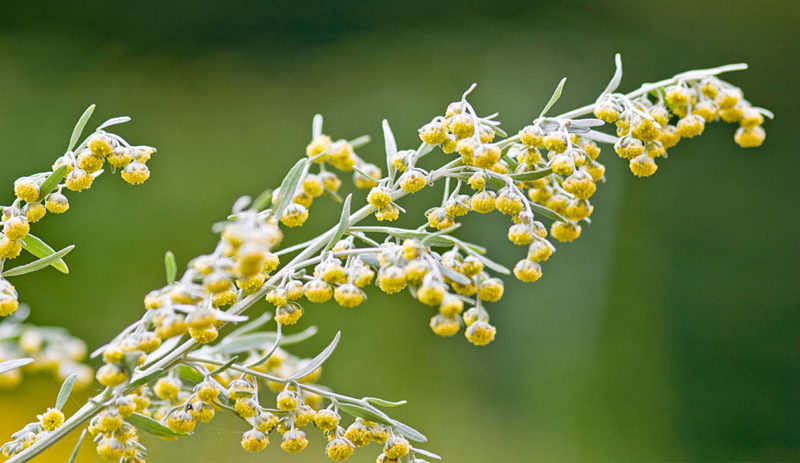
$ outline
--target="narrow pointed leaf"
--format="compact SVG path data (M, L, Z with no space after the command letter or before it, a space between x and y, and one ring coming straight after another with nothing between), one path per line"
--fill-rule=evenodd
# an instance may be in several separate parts
M145 375L136 378L128 384L128 387L133 388L143 385L158 377L164 373L163 369L159 368Z
M190 435L192 433L184 434L179 434L174 432L163 424L147 416L135 412L131 415L125 418L125 421L139 429L160 437L165 437L172 438Z
M58 261L72 250L74 249L75 245L70 245L57 252L54 253L48 256L37 260L28 264L12 268L2 273L3 277L17 276L37 271L50 265L54 262Z
M353 149L357 149L364 146L370 142L372 138L368 135L362 135L348 142L350 143L350 144Z
M301 159L292 167L283 180L280 186L274 205L274 213L276 218L280 218L280 217L284 210L289 204L300 182L308 163L307 159Z
M233 364L237 362L238 358L237 356L234 356L224 364L218 367L209 373L209 375L214 375L219 374L229 369Z
M70 395L73 388L74 383L77 377L77 374L73 374L65 379L58 393L55 405L56 409L60 410L66 402Z
M559 83L553 94L548 102L545 106L540 115L542 118L552 106L557 102L560 97L562 93L563 88L566 81L566 76Z
M559 214L552 210L546 207L534 202L529 202L531 209L535 214L539 214L544 216L552 220L557 221L567 222L568 220Z
M55 253L55 250L39 238L29 233L25 238L21 240L22 247L36 257L43 258ZM65 274L69 274L69 268L63 259L59 259L49 264L59 271Z
M177 268L176 260L174 255L171 251L167 251L164 258L166 274L167 283L170 285L174 283L176 278Z
M390 177L393 176L394 168L392 164L392 158L397 152L397 146L395 138L392 132L389 124L387 120L383 118L382 124L385 146L386 155L387 171L389 173Z
M336 405L339 409L352 416L362 418L380 423L395 428L395 430L410 440L418 442L426 442L427 438L423 434L408 426L398 421L391 418L387 415L374 407L366 407L360 404L336 401Z
M232 354L266 348L274 343L277 337L276 332L258 332L245 334L229 341L211 347L210 351L217 354ZM298 343L308 339L317 333L317 327L311 326L306 329L298 333L281 336L279 345L284 346Z
M618 52L615 56L615 72L607 86L603 92L602 91L601 97L611 93L615 91L618 87L621 81L622 76L623 72L622 69L621 56Z
M442 457L432 452L427 451L422 449L415 448L414 447L413 452L427 457L430 458L438 460L442 460Z
M352 194L348 194L344 201L338 226L335 232L331 237L331 238L324 249L326 251L334 247L337 242L339 241L346 231L350 224L349 221L351 210L350 206L351 204Z
M445 266L437 262L440 270L443 276L453 281L462 285L468 285L472 282L468 277Z
M547 168L545 169L537 170L537 171L518 173L509 175L513 180L518 181L530 181L542 178L552 173L552 169Z
M293 375L287 379L291 381L300 379L310 374L319 367L330 357L337 345L341 336L341 332L337 332L332 342L306 365L300 369Z
M395 407L407 404L407 400L397 401L388 401L383 399L372 397L365 397L364 400L374 405L385 407Z
M272 199L273 191L272 189L267 189L257 196L252 205L252 209L256 211L261 211L267 208L270 204Z
M81 433L79 438L70 457L67 462L68 463L73 463L75 462L79 452L81 446L87 431L85 428Z
M32 363L34 360L30 358L23 358L19 359L14 359L2 362L0 362L0 374L13 370L28 364Z
M72 151L77 144L83 131L95 108L94 103L86 109L79 119L74 128L71 136L69 146L67 151Z
M101 124L98 128L98 130L101 130L111 126L128 122L132 119L128 116L121 116L117 117L111 118Z
M315 138L322 134L323 122L323 116L320 114L315 114L313 118L312 125L312 138Z
M45 180L40 186L40 190L39 201L43 200L46 196L48 194L53 191L56 187L63 179L68 167L66 165L62 165L52 172Z
M195 383L200 383L205 379L203 375L195 370L195 369L186 365L178 365L178 374L181 379L187 381Z

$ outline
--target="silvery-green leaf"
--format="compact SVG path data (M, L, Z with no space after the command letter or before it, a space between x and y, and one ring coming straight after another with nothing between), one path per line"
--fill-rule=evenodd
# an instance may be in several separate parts
M601 94L601 97L614 92L618 87L621 81L622 76L623 72L622 69L621 56L618 52L615 56L615 72L610 81L605 89Z
M366 145L371 141L371 137L368 135L363 135L349 141L349 143L353 149L357 149Z
M335 232L331 237L324 249L326 251L334 247L336 243L340 240L349 226L350 225L349 220L351 212L350 206L351 204L352 194L348 194L344 201L340 217L340 221Z
M17 276L37 271L50 265L59 260L76 247L74 245L70 245L50 255L27 264L15 267L5 271L2 274L3 277Z
M251 199L253 199L246 195L238 198L234 203L232 207L232 213L237 214L243 211L251 203Z
M225 363L210 372L209 371L209 375L216 375L221 373L225 371L231 367L238 359L238 357L234 356Z
M125 418L125 421L139 429L160 437L174 438L187 436L192 433L182 434L175 433L163 424L149 417L136 412Z
M472 282L468 277L445 266L438 262L437 263L443 276L457 283L464 285L468 285Z
M516 181L530 181L542 178L552 173L552 169L547 168L539 170L536 171L510 174L509 177Z
M593 118L586 118L582 119L571 119L569 127L580 128L586 128L597 127L605 125L605 122L599 119Z
M75 381L78 375L75 373L66 378L62 384L56 399L55 406L56 409L61 410L63 406L66 402L70 395Z
M77 144L83 131L95 108L94 103L86 109L79 119L74 128L71 136L69 145L67 151L72 151Z
M166 277L168 285L172 285L175 281L177 271L177 267L176 260L174 255L171 251L167 251L164 258L166 274Z
M407 400L395 401L389 401L382 399L374 397L366 397L362 399L374 405L385 407L395 407L407 404Z
M379 261L377 255L377 254L370 253L366 253L359 256L362 261L367 264L373 267L379 267Z
M322 134L323 120L323 116L320 114L315 114L313 118L312 125L312 139L317 137Z
M159 368L145 375L137 377L131 381L128 385L128 387L133 388L146 384L152 380L158 378L164 373L163 369Z
M21 240L22 247L36 257L43 258L55 253L55 250L44 242L44 241L30 233L26 237ZM69 274L69 268L63 259L59 259L49 264L59 271L65 274Z
M429 153L434 149L436 145L432 145L424 144L421 148L419 152L420 157L425 155Z
M28 358L22 358L18 359L14 359L2 362L0 362L0 374L10 371L31 363L35 360L34 359Z
M257 196L252 205L252 209L256 211L261 211L267 208L270 204L272 199L273 191L272 189L267 189Z
M561 96L566 79L565 76L559 83L550 99L541 112L539 117L543 117L549 110L558 100Z
M68 167L69 166L63 165L53 171L42 183L39 187L40 191L39 197L39 201L43 200L46 196L48 194L54 190L59 183L62 181L67 171Z
M175 336L170 338L165 341L154 351L149 354L148 355L144 365L141 366L142 370L148 367L170 352L181 342L182 336ZM98 351L103 352L99 348Z
M384 415L376 413L359 405L353 403L339 402L337 400L336 404L337 408L352 416L365 419L389 426L393 426L392 420Z
M753 109L770 119L774 119L774 114L769 110L765 108L759 107L753 107Z
M334 401L338 408L351 416L358 417L383 424L392 427L397 432L410 440L417 442L426 442L427 438L423 434L407 425L391 418L387 415L379 410L371 406L367 407L363 405L355 403L338 401Z
M274 202L274 211L275 217L280 218L280 217L284 210L290 203L293 196L301 180L308 163L308 159L301 159L292 167L283 180L280 186Z
M202 382L205 378L202 374L198 372L193 368L186 365L178 365L178 375L182 380L187 381L194 383L198 383Z
M225 341L210 348L210 352L217 354L232 354L249 351L270 346L274 343L277 337L276 332L259 332L253 333L245 334L229 341L226 337ZM311 326L300 332L282 336L279 343L280 346L295 344L303 341L311 337L318 332L316 326Z
M610 135L602 132L591 130L581 136L598 142L612 144L616 143L618 139L616 136Z
M128 116L120 116L118 117L111 118L107 120L100 125L97 130L101 130L114 125L117 125L128 122L132 119Z
M392 158L397 152L397 146L395 138L392 132L389 124L387 120L383 118L382 124L383 132L385 143L386 161L387 167L387 171L390 177L393 177L394 170L394 166L392 164Z
M330 357L337 345L341 336L341 332L337 332L337 333L332 341L327 347L311 360L302 368L297 371L291 376L287 380L291 381L300 379L308 375L318 368Z
M73 451L67 462L68 463L73 463L75 462L79 452L81 446L87 431L85 428L81 433L79 438Z
M442 460L441 456L440 456L436 454L422 449L414 448L413 451L415 453L421 454L421 455L438 460Z
M479 253L476 250L469 246L465 246L461 243L459 243L466 252L480 260L486 267L496 272L507 275L511 273L510 270Z
M567 219L562 216L551 209L534 202L530 201L528 202L530 207L535 214L539 214L544 216L552 220L557 221L567 222Z

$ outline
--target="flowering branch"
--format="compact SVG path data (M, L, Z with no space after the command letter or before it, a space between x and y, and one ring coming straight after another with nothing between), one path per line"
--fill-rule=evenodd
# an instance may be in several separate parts
M88 420L101 457L120 462L143 462L147 451L138 439L137 429L168 438L185 437L219 410L234 412L248 424L240 444L247 451L263 451L274 429L281 435L281 448L290 453L302 452L308 441L303 428L312 423L327 436L326 456L339 462L374 440L384 446L378 462L420 462L438 456L412 446L409 441L425 442L425 436L380 409L402 404L374 398L352 398L318 385L322 366L338 344L339 335L316 357L304 360L287 353L282 347L305 339L316 330L286 336L282 328L297 323L305 311L300 301L323 303L332 299L342 307L357 307L368 298L364 289L374 281L384 293L392 294L408 288L413 298L436 309L429 326L436 335L452 336L462 329L468 341L480 347L493 341L498 331L490 322L488 307L504 295L503 275L512 274L521 281L532 282L542 277L542 265L556 249L549 237L565 243L578 238L594 209L589 201L606 171L598 159L601 144L611 144L637 177L651 176L669 147L704 132L705 124L719 119L740 124L734 139L742 147L758 146L764 141L763 119L769 111L749 105L738 88L717 78L717 74L746 68L743 64L686 72L626 94L616 93L623 72L617 55L617 72L595 103L557 116L545 116L562 94L564 79L538 117L511 137L502 130L496 114L480 117L467 99L474 85L442 115L419 128L420 146L400 151L387 121L383 122L387 174L354 152L368 137L335 141L323 132L322 116L315 116L305 158L297 162L276 190L236 201L229 219L214 226L221 238L212 253L194 258L183 275L176 279L174 257L167 256L167 285L146 294L144 316L94 353L105 360L96 377L106 389L57 427L43 418L2 447L10 462L27 461ZM485 247L455 238L459 218L471 212L483 214L496 210L511 218L507 238L528 251L510 270L488 257ZM324 195L343 203L339 222L313 239L280 249L285 229L305 225L312 203ZM425 212L426 221L418 228L358 224L365 220L394 221L404 212L399 200L444 180L442 201ZM341 178L334 171L353 172L354 187L369 190L365 205L351 212L353 196L340 197ZM250 321L244 312L263 297L275 310ZM451 157L425 170L436 147ZM616 136L597 130L608 122L616 124ZM246 322L234 330L220 335L225 324ZM264 389L273 391L275 406L267 406ZM275 332L260 329L273 318L277 325ZM341 414L353 416L354 421L345 428ZM578 119L593 112L596 118Z

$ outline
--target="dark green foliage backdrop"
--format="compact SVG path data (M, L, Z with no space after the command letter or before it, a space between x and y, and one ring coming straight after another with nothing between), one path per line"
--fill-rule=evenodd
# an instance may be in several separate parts
M311 307L301 323L321 326L321 335L299 351L310 356L341 328L344 340L326 368L323 382L346 393L409 399L410 404L396 413L428 434L431 448L455 461L800 460L800 332L798 169L797 146L798 8L796 2L595 2L540 5L535 2L324 2L139 2L132 8L124 2L8 2L0 19L0 183L7 186L1 202L8 202L15 177L46 168L63 150L75 119L90 102L99 104L93 123L123 113L135 119L120 131L133 142L158 146L150 182L132 189L117 178L105 177L88 192L73 196L70 213L37 224L38 234L58 246L75 243L69 278L48 271L14 281L38 323L64 325L96 347L141 312L141 296L163 282L162 255L171 248L182 263L214 245L209 225L225 215L234 198L275 185L307 144L312 114L322 112L332 136L352 138L365 132L380 140L380 119L388 117L401 146L415 145L415 130L476 80L480 85L472 101L483 114L499 111L507 129L517 129L537 114L562 74L570 78L557 110L590 103L610 78L614 51L624 54L623 90L691 68L747 61L752 70L728 76L754 103L772 109L778 118L766 124L768 139L760 150L741 150L732 143L733 127L713 123L702 138L678 145L651 180L634 179L609 148L603 154L609 180L596 194L594 221L579 242L563 246L545 267L545 278L532 286L510 283L506 297L492 312L500 337L486 349L475 349L460 337L443 341L427 329L428 310L406 297L370 293L370 304L350 311L331 306ZM153 461L230 461L232 455L243 460L321 461L322 438L317 434L305 456L290 458L275 448L249 459L238 450L238 423L220 418L200 431L204 438L166 444L151 440ZM500 216L468 221L463 236L475 239L506 226ZM302 236L335 220L336 208L317 206ZM3 410L34 416L32 405L16 405L24 390L0 397ZM509 264L520 252L504 242L490 247ZM380 141L360 151L367 158L382 159ZM47 404L56 390L33 382ZM355 461L373 461L377 447L356 454Z

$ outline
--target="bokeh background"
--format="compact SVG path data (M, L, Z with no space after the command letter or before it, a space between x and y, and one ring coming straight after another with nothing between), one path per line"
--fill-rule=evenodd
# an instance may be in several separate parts
M377 141L359 151L366 158L383 159L379 120L388 117L402 147L416 146L416 127L441 111L473 81L480 84L472 99L480 113L500 112L506 128L515 130L537 115L561 75L570 78L555 112L592 102L613 72L613 52L622 52L625 69L623 91L688 69L745 61L752 70L727 76L756 104L772 109L778 118L766 123L768 138L760 150L740 150L732 141L734 127L713 123L703 136L674 148L653 179L633 179L623 162L606 148L607 181L595 196L593 223L578 242L562 246L545 267L544 279L532 286L508 282L506 298L491 311L500 336L487 348L475 349L462 338L440 339L426 328L430 312L408 298L370 293L370 304L349 311L326 305L311 307L300 325L319 325L321 334L294 351L312 356L340 329L344 338L325 368L323 382L345 393L410 400L394 414L428 434L431 448L453 462L524 461L683 461L800 460L800 188L798 162L798 67L800 7L796 1L608 2L464 1L457 2L205 1L5 1L0 19L0 185L6 185L0 204L9 202L14 178L44 169L63 151L76 118L90 102L98 105L90 126L122 113L135 119L118 131L134 143L157 145L150 181L132 189L117 177L105 176L88 192L72 196L70 213L37 223L37 234L58 247L75 242L69 278L50 270L14 280L36 323L67 327L95 348L140 314L142 295L163 283L163 253L170 248L182 264L214 245L210 224L225 216L235 198L277 184L308 142L312 114L324 113L327 133L348 139L366 133ZM322 438L316 434L304 455L290 457L274 446L254 457L239 449L240 422L219 417L191 438L170 444L145 436L155 462L324 461ZM4 439L54 400L58 386L48 378L29 377L19 389L0 394L0 433ZM468 221L461 235L477 240L506 227L500 216ZM338 218L337 207L317 207L298 239ZM499 260L514 264L520 250L494 237L489 247ZM75 434L35 461L65 461L75 441ZM374 446L356 453L353 462L371 462L380 451ZM80 461L94 461L92 446L84 446Z

